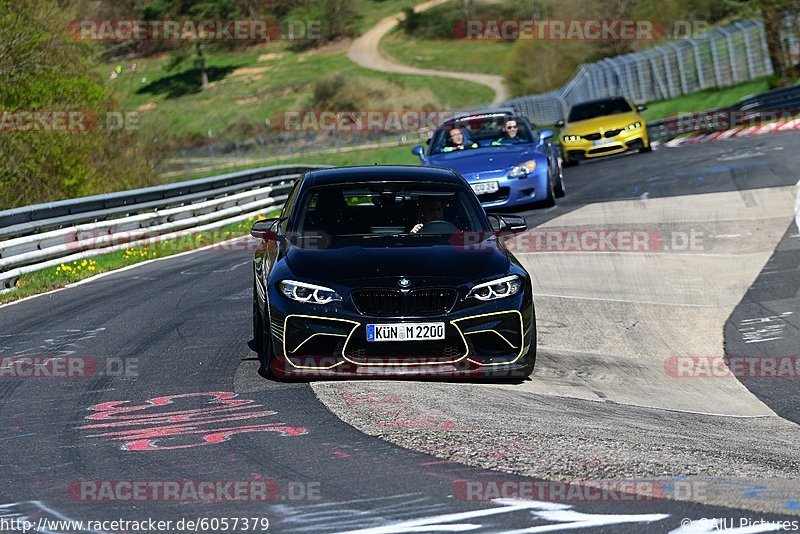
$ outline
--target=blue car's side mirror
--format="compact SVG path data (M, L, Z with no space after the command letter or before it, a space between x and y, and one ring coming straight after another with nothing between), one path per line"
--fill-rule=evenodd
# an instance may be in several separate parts
M418 145L412 148L411 152L415 155L421 158L422 158L424 153L424 149L422 146Z
M553 137L554 136L553 131L549 130L543 130L539 132L539 137L540 141L544 141Z

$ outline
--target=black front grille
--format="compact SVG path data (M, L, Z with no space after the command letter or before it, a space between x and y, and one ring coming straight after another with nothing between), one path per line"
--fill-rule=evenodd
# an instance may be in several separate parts
M610 138L614 137L617 135L623 130L621 129L613 129L615 130L610 130L605 132L603 137Z
M425 362L458 359L466 354L467 349L456 328L450 324L445 324L445 339L441 340L407 341L392 341L370 342L366 341L366 326L361 326L357 328L349 339L344 351L345 356L359 363L392 360L415 360L419 362Z
M379 317L422 316L433 315L441 315L450 311L455 304L457 297L457 290L450 288L428 288L403 291L390 289L367 289L354 291L351 295L356 309L363 315Z
M366 343L351 342L352 348L348 346L345 353L349 358L368 359L407 358L418 358L422 360L445 358L449 359L456 358L464 354L463 343L454 343L444 340L436 341L417 341Z
M583 139L594 141L601 139L601 134L599 133L590 133L592 134L587 134L582 136Z
M618 150L623 147L616 145L609 145L607 146L603 146L594 148L590 150L590 153L595 154L609 152L613 151Z
M488 203L493 202L502 201L506 200L509 196L510 190L508 187L500 187L498 191L493 193L484 194L478 195L479 201L482 203Z

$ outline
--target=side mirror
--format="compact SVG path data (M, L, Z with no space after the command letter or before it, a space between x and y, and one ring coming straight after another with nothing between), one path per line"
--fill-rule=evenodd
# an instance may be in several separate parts
M636 106L637 111L642 112L640 111L644 111L647 109L647 105L645 104L640 104Z
M276 241L280 239L280 237L274 229L276 223L282 219L280 218L272 218L254 222L250 233L253 237L267 241Z
M565 125L565 121L563 119L559 119L561 120L556 121L555 126L560 128L564 126Z
M551 139L554 135L553 131L551 130L543 130L539 132L539 137L540 141L544 141L548 139Z
M424 153L424 148L420 145L416 145L418 146L414 146L411 150L412 154L413 154L421 158L422 158Z
M527 223L523 217L516 215L506 215L490 214L489 216L497 221L498 225L492 224L495 231L501 234L506 233L518 233L526 231L528 228Z

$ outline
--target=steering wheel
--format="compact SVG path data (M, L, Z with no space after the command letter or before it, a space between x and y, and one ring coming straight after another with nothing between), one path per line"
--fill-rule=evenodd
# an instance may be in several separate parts
M460 230L455 225L447 221L441 220L435 220L424 223L422 229L417 233L422 234L449 234L456 233Z

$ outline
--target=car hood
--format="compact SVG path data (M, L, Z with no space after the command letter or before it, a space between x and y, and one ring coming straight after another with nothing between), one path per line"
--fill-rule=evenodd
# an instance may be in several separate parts
M424 284L427 278L438 284L445 278L449 279L448 283L457 284L505 274L509 267L509 257L493 235L470 250L458 244L456 238L433 237L369 238L337 239L324 249L310 249L289 245L285 259L291 274L299 279L327 283L349 282L350 287L369 285L380 279L391 279L394 285L396 278L405 277L411 279L413 284Z
M637 121L644 122L641 116L634 112L628 113L609 115L586 120L568 123L561 135L583 135L598 132L602 127L604 130L621 129Z
M515 165L535 158L537 154L532 144L489 147L433 155L429 157L429 162L436 166L451 168L460 174L465 175L481 171L504 171Z

